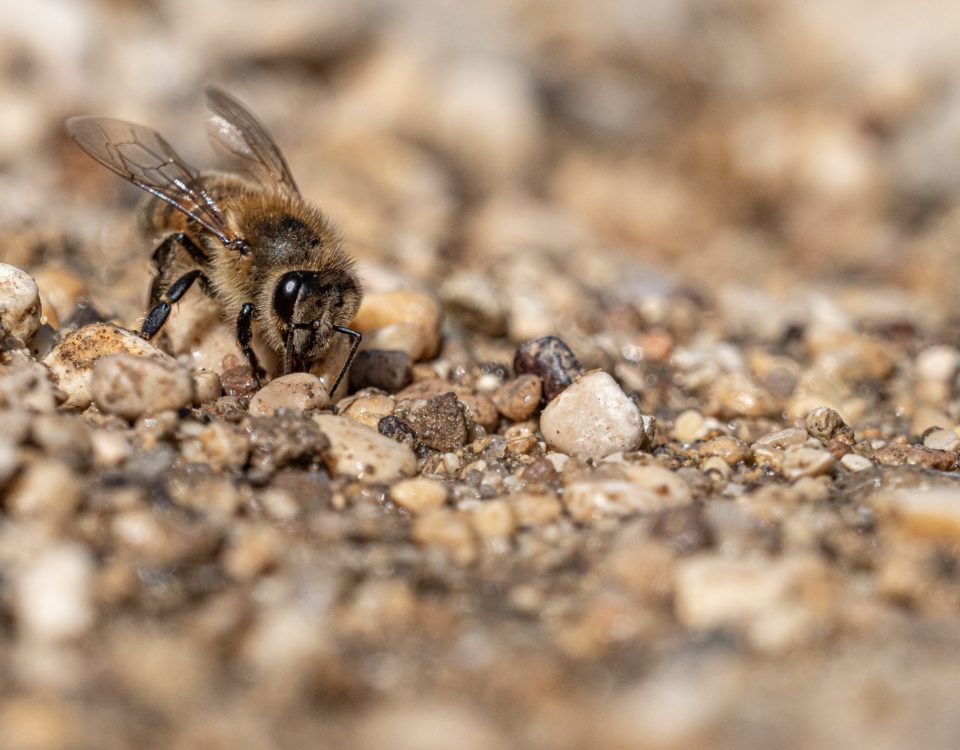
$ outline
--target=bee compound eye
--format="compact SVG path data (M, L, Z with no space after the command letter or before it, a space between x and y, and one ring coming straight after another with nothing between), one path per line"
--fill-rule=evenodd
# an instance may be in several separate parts
M276 285L273 302L276 313L286 324L291 322L299 296L303 286L303 280L299 272L292 272L283 275Z

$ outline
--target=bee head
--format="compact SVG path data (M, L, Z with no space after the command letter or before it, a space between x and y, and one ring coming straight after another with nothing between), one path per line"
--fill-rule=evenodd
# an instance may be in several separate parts
M360 293L352 276L344 271L336 270L323 272L301 270L284 273L278 280L274 290L273 305L285 342L284 371L288 372L308 369L311 364L322 357L329 347L334 325L346 325L351 321L359 306Z

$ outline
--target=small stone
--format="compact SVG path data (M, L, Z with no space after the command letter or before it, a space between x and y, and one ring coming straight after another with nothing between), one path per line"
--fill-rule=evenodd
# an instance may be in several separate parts
M524 468L521 477L525 482L532 483L541 483L551 481L559 476L557 471L552 462L546 458L539 458Z
M784 450L794 446L800 446L806 444L809 439L809 435L805 429L795 428L789 428L764 435L755 441L752 447L756 450L761 448L765 449Z
M412 539L419 544L432 547L440 547L448 550L458 563L465 564L472 562L476 554L476 542L473 529L459 514L443 510L439 510L415 518L411 532Z
M809 413L805 418L804 423L807 433L811 436L820 440L825 444L834 439L839 439L850 444L854 443L854 431L844 421L838 412L828 407L820 407Z
M407 324L419 328L425 338L422 352L417 356L410 355L412 359L431 358L436 355L439 347L442 310L438 302L428 295L410 290L366 294L362 302L361 306L352 324L357 331L365 334L395 324Z
M409 323L396 323L365 333L362 346L363 350L375 350L398 351L405 353L412 362L417 362L435 354L435 350L439 345L438 338L426 332L420 325Z
M946 486L914 487L888 490L877 495L872 502L879 509L893 514L902 528L914 536L951 541L955 543L960 540L960 489Z
M197 562L209 558L220 544L221 534L209 524L190 524L176 523L171 519L144 509L130 509L114 515L110 524L110 531L118 552L139 565L162 567Z
M564 341L554 335L524 341L517 347L513 364L514 371L518 375L529 373L535 375L541 380L543 397L546 401L550 402L573 382L583 371L578 359Z
M960 447L960 437L955 430L949 429L938 429L930 432L924 438L924 447L929 449L951 451L957 451Z
M377 431L381 434L400 443L410 446L412 448L417 445L417 435L413 428L408 424L394 415L389 415L384 417L378 422Z
M481 503L472 509L470 515L470 521L477 534L483 539L501 539L511 537L516 530L516 521L510 503L504 499L495 499Z
M324 453L331 444L316 418L311 419L300 415L284 414L271 417L251 417L246 425L250 443L250 469L261 479L268 478L286 466L312 467L324 462Z
M563 506L557 497L552 494L519 493L508 497L518 526L523 527L536 527L553 522L562 516Z
M87 631L92 624L94 615L91 603L91 580L93 565L88 552L80 544L64 543L48 547L38 553L15 578L15 599L14 606L18 627L24 636L30 639L44 641L59 641L78 637Z
M103 430L94 430L91 435L91 443L94 465L102 469L113 468L124 462L132 454L133 448L125 436L117 432L110 432Z
M530 417L539 406L542 395L542 385L538 376L531 374L523 374L500 386L492 392L492 399L498 410L503 416L514 421L522 421Z
M452 384L439 378L433 377L412 384L396 394L397 399L430 399L446 393L453 393L466 408L468 417L481 426L490 434L496 430L499 420L499 414L495 405L489 397L481 393L475 393L464 385Z
M282 409L301 412L322 408L330 404L329 394L319 379L314 375L304 372L295 372L274 379L258 391L250 400L249 413L255 416L272 416Z
M371 387L390 393L394 393L404 388L412 382L412 360L406 352L395 350L370 349L359 352L350 370L350 386L353 391Z
M957 456L956 451L937 450L902 444L895 443L884 446L873 453L873 460L880 464L892 466L909 465L918 465L941 471L950 471L956 466Z
M222 390L224 395L240 397L247 396L251 396L256 392L258 383L250 366L244 364L227 368L220 375Z
M777 401L762 387L745 375L738 373L730 373L718 377L710 391L710 402L709 413L721 418L775 416L779 409Z
M667 509L657 514L650 529L651 536L666 542L679 554L689 554L711 546L714 541L714 532L704 516L703 509L699 505L689 504Z
M36 518L53 521L58 521L68 518L75 513L83 497L83 486L77 474L66 464L61 461L48 458L38 458L27 465L26 469L15 481L6 494L5 507L10 516L17 518Z
M86 408L92 401L91 388L94 366L104 357L116 354L129 354L137 357L163 361L169 364L176 362L151 344L132 332L109 324L97 323L76 330L61 340L43 360L49 369L56 383L68 395L64 407L80 409ZM192 390L192 385L187 389Z
M637 450L649 443L652 419L641 414L637 406L620 388L614 379L606 372L594 371L582 376L548 404L541 415L540 428L547 442L554 450L583 459L591 458L598 459L616 452Z
M750 448L743 442L731 436L720 436L701 445L698 452L702 460L714 457L720 458L730 466L734 466L739 463L748 459L751 454Z
M916 372L919 380L943 383L949 382L954 376L960 366L960 350L952 346L946 345L936 345L923 350L916 356Z
M214 401L220 397L222 393L222 384L219 374L213 371L204 369L198 369L193 374L194 400L194 405L198 406L204 404Z
M273 568L281 558L284 548L283 538L274 527L262 525L241 525L236 527L231 534L222 558L225 572L235 580L249 581Z
M154 414L162 411L177 410L193 402L193 382L189 372L173 360L121 354L113 354L98 360L92 372L91 395L98 408L103 412L134 420L146 414Z
M329 439L330 445L322 455L331 474L341 474L371 482L380 482L413 475L416 470L416 457L412 449L346 417L326 414L317 414L312 417Z
M441 508L446 504L447 490L442 484L433 480L419 478L402 480L393 485L390 490L390 497L398 505L413 513L417 514Z
M874 464L866 457L853 453L848 453L840 458L840 463L848 470L852 472L858 472L873 468Z
M703 438L707 432L707 427L705 418L701 413L695 410L687 410L679 415L675 421L672 433L673 437L681 443L692 443Z
M692 495L688 486L672 472L660 466L637 466L630 469L630 481L608 480L574 482L565 488L564 503L569 513L575 520L583 522L606 517L620 517L640 512L650 513L691 503Z
M339 413L373 429L377 429L381 420L385 417L393 415L396 402L393 397L373 390L359 392L351 397L348 402L338 403Z
M507 322L507 312L500 299L500 291L489 277L473 272L461 271L447 278L440 286L439 294L447 310L468 328L493 337L500 337L506 332Z
M431 448L445 452L457 450L467 442L467 425L463 407L453 393L447 393L428 400L419 400L405 399L397 402L396 416L411 426L414 430L419 441Z
M827 450L801 446L795 446L787 449L781 465L781 471L785 478L792 481L804 477L815 477L828 473L834 466L834 456Z
M40 325L41 309L38 286L30 275L16 267L5 263L0 263L0 341L7 337L15 338L25 345L33 337Z
M246 463L251 453L251 442L249 433L237 427L221 421L217 421L203 427L195 437L184 442L181 447L181 454L185 462L208 465L217 470L243 467Z
M0 365L0 406L27 410L32 412L47 413L54 412L63 394L55 388L52 382L50 370L34 360L22 350L7 351L5 364Z

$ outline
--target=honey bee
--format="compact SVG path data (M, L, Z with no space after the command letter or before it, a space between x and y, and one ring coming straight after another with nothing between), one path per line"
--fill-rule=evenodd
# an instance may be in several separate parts
M328 354L335 332L352 338L351 350L330 391L334 392L352 363L362 335L348 327L362 301L361 287L337 229L317 209L303 200L283 155L265 128L241 103L217 87L206 88L206 99L211 112L207 127L212 143L225 159L229 172L201 172L184 161L156 130L112 118L72 117L65 122L68 135L93 159L150 194L140 210L140 225L145 235L164 237L152 255L156 270L151 292L150 307L139 334L149 341L161 330L174 304L197 282L236 322L236 339L251 367L258 385L263 373L251 346L254 324L267 345L282 357L283 373L307 369Z

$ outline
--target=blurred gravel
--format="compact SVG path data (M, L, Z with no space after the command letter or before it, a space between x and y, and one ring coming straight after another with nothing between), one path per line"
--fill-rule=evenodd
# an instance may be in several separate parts
M957 748L960 739L954 696L960 688L960 264L960 7L945 0L726 0L525 0L479 4L303 1L211 1L0 2L0 750L526 748ZM145 311L152 243L135 229L136 193L70 144L61 123L70 114L104 114L154 126L193 164L212 165L203 127L202 88L216 82L248 103L280 142L303 193L338 224L357 260L367 297L354 324L365 340L351 377L330 394L348 341L308 373L275 380L259 391L215 305L189 292L152 347L130 334Z

